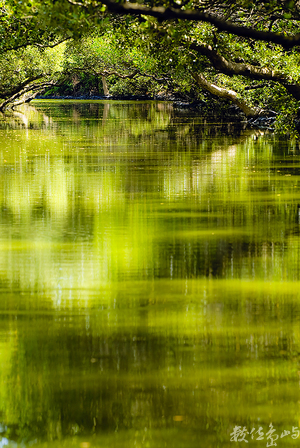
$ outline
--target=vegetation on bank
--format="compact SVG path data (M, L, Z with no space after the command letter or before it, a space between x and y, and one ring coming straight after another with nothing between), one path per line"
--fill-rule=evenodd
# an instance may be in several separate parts
M294 132L299 107L300 93L300 69L298 24L300 19L300 6L293 1L266 1L253 4L247 0L210 2L205 0L189 1L182 0L139 3L85 0L81 3L70 0L41 2L36 0L18 3L13 0L0 1L0 51L2 56L0 63L0 110L28 101L41 92L54 95L149 95L174 95L190 101L201 101L210 102L211 95L227 104L234 104L250 120L260 117L276 116L275 130L282 133Z

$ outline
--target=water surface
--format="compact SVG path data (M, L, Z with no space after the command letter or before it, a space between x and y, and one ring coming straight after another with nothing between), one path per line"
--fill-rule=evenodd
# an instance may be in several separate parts
M174 111L169 103L101 102L38 102L2 117L0 123L0 446L20 444L24 446L53 447L202 447L263 446L296 446L300 416L300 245L300 152L295 143L229 123L206 122L200 113ZM248 443L231 441L234 426L246 427ZM265 434L259 441L259 427Z

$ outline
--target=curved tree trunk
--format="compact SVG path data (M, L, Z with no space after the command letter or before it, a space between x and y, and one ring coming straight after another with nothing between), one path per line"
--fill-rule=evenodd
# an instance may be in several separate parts
M273 70L272 68L255 66L253 64L236 62L227 59L206 43L198 43L192 42L190 45L190 49L194 50L208 58L216 70L228 76L237 75L245 76L250 79L261 80L265 80L278 82L283 85L286 89L296 100L300 100L300 84L296 82L293 78L285 73L278 70Z
M273 70L272 68L256 66L252 64L248 63L235 62L227 59L212 48L209 44L192 42L190 45L190 49L194 50L198 53L207 57L213 65L215 69L222 73L230 76L235 75L241 75L251 79L260 80L267 80L276 81L285 84L293 81L292 77L278 70Z
M199 86L205 90L220 98L228 99L238 106L246 116L248 118L256 117L262 114L263 110L259 108L248 105L245 101L238 97L237 92L227 89L222 88L208 81L201 75L194 73L193 76Z
M51 81L44 81L46 82L35 83L30 83L25 86L22 85L19 89L19 91L8 97L0 103L0 112L7 108L16 106L30 101L40 92L47 87L50 87L56 84L55 82Z

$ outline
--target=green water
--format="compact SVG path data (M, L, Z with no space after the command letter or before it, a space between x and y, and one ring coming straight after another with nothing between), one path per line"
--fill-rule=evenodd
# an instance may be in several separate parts
M276 431L278 447L297 446L300 440L296 428L300 427L300 213L300 153L297 144L229 123L207 123L200 114L173 110L169 103L99 102L37 102L0 119L0 446L75 447L81 448L106 447L124 448L268 446L273 440L267 437L271 422ZM231 441L234 426L247 427L248 443ZM265 435L258 441L260 426ZM292 434L280 437L285 429Z

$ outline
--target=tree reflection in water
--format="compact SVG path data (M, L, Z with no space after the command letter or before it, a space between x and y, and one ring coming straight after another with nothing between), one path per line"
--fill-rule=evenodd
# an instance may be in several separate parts
M85 443L95 446L229 446L232 426L270 426L286 429L298 423L299 288L299 224L297 220L299 197L299 157L292 142L278 142L272 135L264 135L225 123L206 123L198 113L174 111L169 103L56 103L38 102L0 119L1 156L0 161L0 285L1 289L0 316L0 413L2 446L7 439L27 444L33 440L51 446L80 446Z

